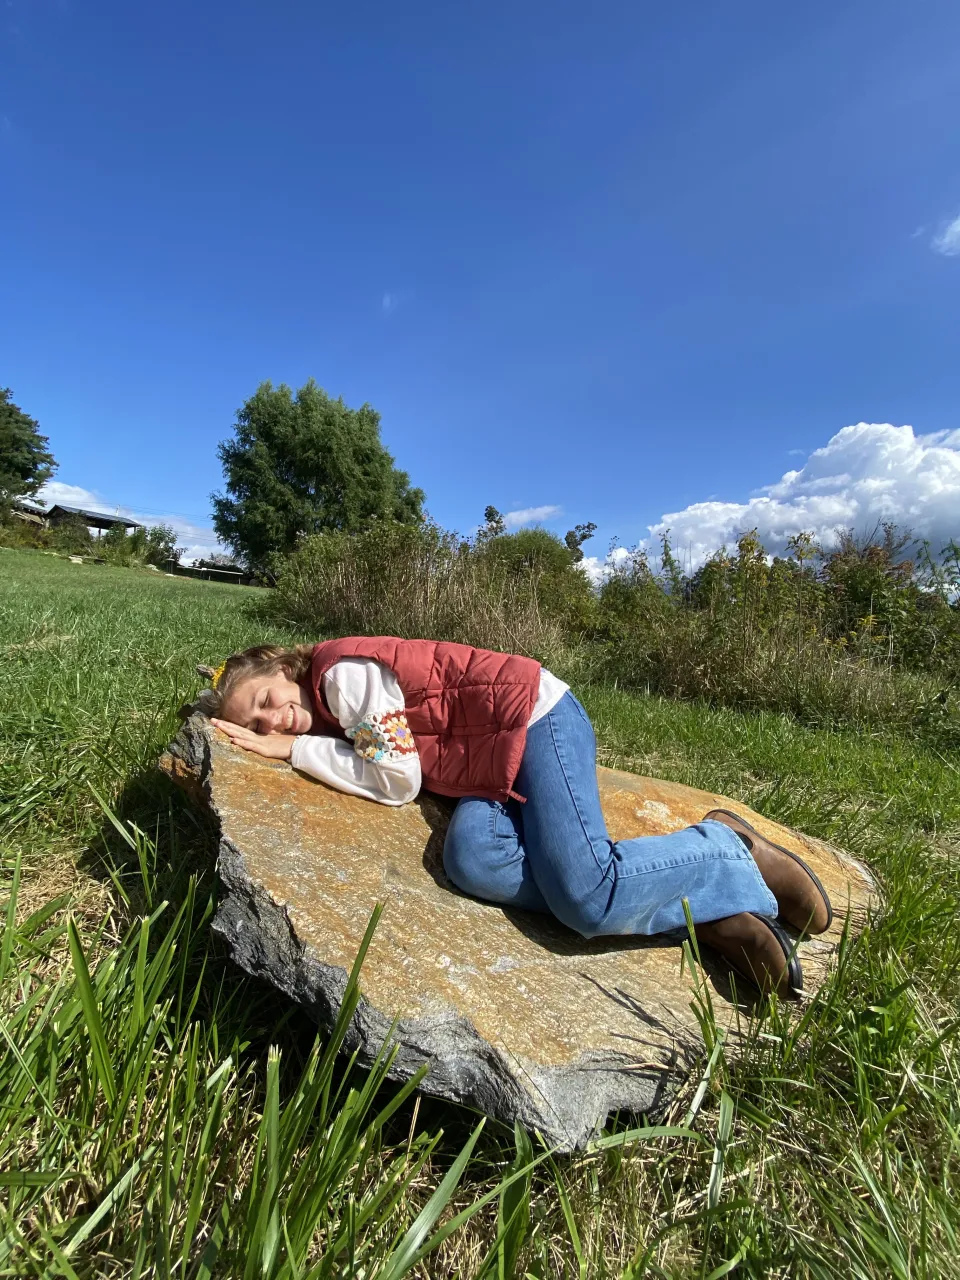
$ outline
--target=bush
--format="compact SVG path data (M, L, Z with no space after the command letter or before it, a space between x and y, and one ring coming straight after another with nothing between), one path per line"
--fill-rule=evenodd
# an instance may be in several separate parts
M170 526L160 524L146 528L137 527L129 534L119 525L108 530L98 543L99 552L109 563L128 566L152 565L162 568L170 559L177 560L183 551L176 546L176 534Z
M960 745L957 673L960 668L960 617L949 582L942 591L917 578L915 564L894 559L904 542L885 530L883 542L842 540L836 552L823 553L805 535L793 540L790 557L769 559L753 531L740 539L734 557L720 552L690 578L679 573L668 542L664 542L660 569L655 573L642 553L631 554L602 586L596 624L589 635L602 676L624 686L653 690L672 697L697 698L717 704L786 712L813 724L849 722L866 727L888 725L919 729L943 746Z
M430 523L411 525L394 522L378 522L357 535L329 531L305 539L280 570L275 603L283 619L318 634L378 634L445 639L503 651L523 653L555 666L567 667L576 646L578 617L596 606L586 575L575 569L569 553L560 541L544 531L525 531L471 543Z
M960 611L957 606L960 554L949 546L936 562L925 548L916 562L902 557L908 539L891 528L859 543L848 537L827 554L804 534L793 540L788 557L769 558L753 532L740 538L735 554L718 553L694 575L683 575L666 539L655 571L642 552L631 553L597 592L577 565L575 549L540 528L504 533L502 521L491 518L473 542L435 527L379 523L356 535L326 533L305 539L281 568L275 604L284 620L315 634L389 634L447 639L533 656L571 680L599 680L679 698L790 714L809 724L851 723L872 731L884 727L915 732L942 749L960 747Z
M72 516L47 531L46 545L50 548L65 554L80 555L89 555L95 552L95 542L88 527L79 516Z
M52 551L72 555L90 555L95 549L95 543L87 527L80 517L71 517L58 525L48 528L21 520L11 514L0 524L0 545L19 548L29 548Z

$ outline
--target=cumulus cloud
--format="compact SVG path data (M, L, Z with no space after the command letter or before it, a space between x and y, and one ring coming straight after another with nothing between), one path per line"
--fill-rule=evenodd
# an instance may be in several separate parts
M595 586L599 586L616 569L624 567L626 562L630 557L630 553L625 547L614 547L605 558L594 556L585 556L578 566L588 577Z
M955 256L960 255L960 213L953 220L945 224L933 238L930 244L934 251L944 256Z
M807 530L829 545L840 529L869 532L881 521L891 521L929 539L936 549L951 538L960 537L960 429L918 436L911 426L863 423L842 428L826 445L812 453L802 468L786 472L777 483L766 486L745 502L704 501L664 515L651 528L647 544L654 548L659 537L669 528L673 545L687 566L696 567L723 545L732 546L740 533L754 528L770 553L782 552L789 536Z
M95 492L58 481L48 481L37 494L35 501L48 507L57 503L113 515L125 516L147 526L162 524L172 527L177 535L178 545L185 547L182 563L188 564L199 558L206 558L215 553L224 553L228 550L218 541L212 528L197 524L185 517L177 514L147 514L128 507L107 502Z
M537 507L526 508L505 513L503 517L507 529L516 529L527 525L540 523L562 514L562 507L554 505L545 505Z

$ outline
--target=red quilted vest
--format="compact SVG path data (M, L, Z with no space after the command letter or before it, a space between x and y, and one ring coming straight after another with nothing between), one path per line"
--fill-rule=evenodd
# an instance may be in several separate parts
M331 731L343 736L342 728L327 707L322 689L322 676L339 660L353 656L377 660L393 670L404 696L407 720L419 753L424 789L448 796L477 796L502 801L516 794L512 790L525 746L527 726L539 691L540 664L531 659L454 643L381 637L344 637L315 645L311 673L311 690L316 711Z

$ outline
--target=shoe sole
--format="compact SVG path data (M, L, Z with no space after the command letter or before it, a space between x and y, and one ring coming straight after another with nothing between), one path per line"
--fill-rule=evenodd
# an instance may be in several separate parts
M825 889L813 870L804 860L794 853L761 835L750 823L739 815L723 809L717 809L712 812L721 813L734 819L759 839L763 840L773 848L784 854L804 869L814 883L822 898L827 911L827 922L823 929L820 933L826 932L833 923L834 915L831 901ZM810 930L804 929L797 932L808 933ZM770 919L764 915L757 918Z

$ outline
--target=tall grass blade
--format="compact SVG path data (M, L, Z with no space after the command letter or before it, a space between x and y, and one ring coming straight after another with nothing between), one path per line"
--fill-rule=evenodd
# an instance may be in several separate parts
M558 1199L566 1226L568 1238L576 1261L580 1280L584 1280L588 1271L588 1260L584 1252L579 1232L568 1193L562 1177L552 1157L550 1164Z
M481 1120L424 1207L378 1274L378 1280L400 1280L429 1249L423 1249L424 1241L452 1197L468 1164L476 1142L486 1122Z
M117 1090L110 1052L104 1032L100 1010L93 988L82 944L75 922L72 916L68 922L68 937L75 975L76 986L86 1021L86 1030L89 1040L97 1077L109 1106L115 1102Z
M16 919L22 864L22 857L18 850L14 860L13 872L10 893L6 906L4 932L3 937L0 941L0 984L5 980L9 969L15 940L17 936Z
M707 1206L709 1210L715 1209L719 1203L722 1186L726 1151L732 1129L735 1107L732 1099L726 1090L722 1090L720 1099L718 1127L707 1188Z
M514 1130L515 1156L509 1172L520 1175L512 1181L507 1182L500 1194L498 1218L497 1280L514 1280L519 1254L527 1234L530 1217L530 1197L532 1173L533 1149L529 1136L518 1122Z
M84 1222L73 1235L62 1252L68 1259L77 1249L94 1231L105 1218L114 1210L134 1180L143 1164L149 1161L157 1150L157 1145L150 1145L113 1184L104 1196L97 1208Z

